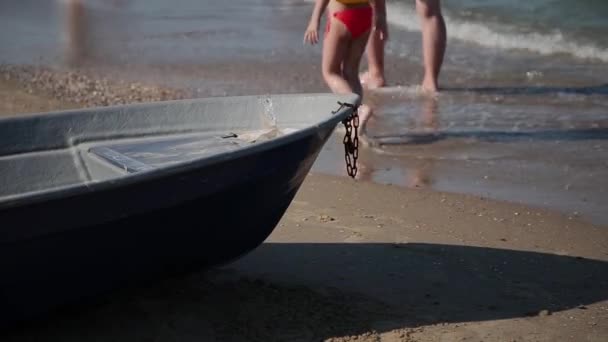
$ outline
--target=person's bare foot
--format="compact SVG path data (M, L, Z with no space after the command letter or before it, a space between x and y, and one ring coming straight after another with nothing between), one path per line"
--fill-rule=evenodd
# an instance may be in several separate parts
M360 105L358 109L359 125L359 134L362 135L366 135L366 133L367 123L372 115L373 114L371 108L367 105L363 104L361 105Z
M436 81L426 79L422 81L421 87L421 91L426 94L431 95L437 94L439 92L439 88Z
M384 87L386 84L384 77L376 75L374 76L373 77L369 71L366 71L360 74L360 80L363 87L367 89L376 89L382 87Z
M362 104L359 108L358 112L359 118L359 126L358 133L359 139L361 146L366 147L375 147L376 143L371 139L367 133L367 125L369 121L373 115L373 112L370 106Z

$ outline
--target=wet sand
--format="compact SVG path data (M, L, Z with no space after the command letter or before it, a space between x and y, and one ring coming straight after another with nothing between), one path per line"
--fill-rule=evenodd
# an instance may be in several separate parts
M237 262L215 270L119 291L108 295L94 303L71 308L0 334L1 341L155 341L159 340L208 341L606 341L608 334L608 227L590 224L579 217L475 196L443 193L424 188L416 190L312 173L306 181L274 233L262 246ZM70 108L84 105L65 97L60 99L2 79L0 83L0 115Z

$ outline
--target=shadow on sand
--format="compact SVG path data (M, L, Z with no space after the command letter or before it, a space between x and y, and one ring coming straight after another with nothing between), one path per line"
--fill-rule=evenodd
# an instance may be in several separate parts
M29 340L62 341L101 340L219 340L223 341L242 340L268 341L319 340L331 337L356 335L371 331L384 332L442 322L465 322L515 318L536 315L542 310L553 312L571 309L584 310L587 305L608 299L608 262L574 257L512 250L436 244L372 244L266 243L246 257L222 269L163 281L146 288L133 288L108 295L100 302L66 310L51 317L2 333L4 342Z

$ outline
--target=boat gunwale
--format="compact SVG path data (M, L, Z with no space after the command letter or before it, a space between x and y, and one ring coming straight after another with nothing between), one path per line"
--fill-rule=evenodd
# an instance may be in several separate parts
M344 105L335 112L330 112L327 117L311 125L272 139L249 145L227 153L217 154L140 172L133 174L96 182L87 182L63 186L52 189L47 189L6 196L0 200L0 211L25 205L29 205L62 198L74 197L90 192L110 190L118 187L147 182L161 178L187 172L193 169L209 166L266 151L302 139L315 133L320 127L335 126L350 115L354 109ZM106 111L128 107L145 107L160 103L168 105L172 103L195 102L203 102L211 100L219 101L226 97L210 97L208 98L162 101L113 106L89 108L27 114L0 119L0 123L8 121L20 121L25 119L51 115L68 115L84 111L92 111L102 109ZM307 93L305 94L251 95L239 96L233 96L229 98L247 100L247 99L303 97L335 97L337 109L341 100L358 106L361 100L359 96L352 94L339 95L326 93ZM77 149L78 145L93 142L81 140L74 145L70 144L64 148L51 148L47 150L39 150L30 152L39 152L55 150L70 150Z

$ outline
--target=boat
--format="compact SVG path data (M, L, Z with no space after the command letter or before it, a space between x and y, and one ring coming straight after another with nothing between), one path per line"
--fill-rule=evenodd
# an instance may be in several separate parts
M356 95L310 94L222 97L158 102L24 115L0 119L0 264L2 273L0 283L0 325L6 326L122 287L158 279L163 276L203 270L236 260L262 244L284 214L328 138L339 123L352 117L361 99Z

